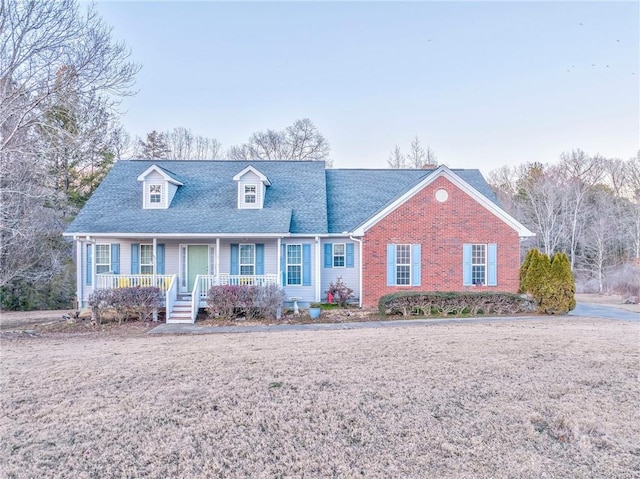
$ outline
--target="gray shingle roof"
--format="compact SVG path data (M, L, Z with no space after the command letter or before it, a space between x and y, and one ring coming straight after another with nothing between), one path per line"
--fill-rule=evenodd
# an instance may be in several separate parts
M78 215L68 228L67 233L287 233L314 233L319 234L327 232L326 190L325 185L325 163L320 162L256 161L166 161L135 160L117 162ZM184 183L177 191L169 209L142 209L142 183L136 180L139 175L154 164L168 172L174 177ZM249 164L270 178L272 185L267 188L263 210L237 210L237 183L231 179Z
M429 175L434 170L418 169L385 169L381 170L367 169L350 169L340 170L326 170L327 180L327 193L329 217L329 233L340 233L346 231L352 231ZM478 169L453 169L452 171L494 203L498 204L495 195Z
M365 169L325 170L324 162L261 161L165 161L136 160L117 162L69 227L67 233L85 233L248 234L280 233L307 234L339 233L353 230L430 174L433 170L369 170ZM156 165L184 184L177 191L169 209L142 209L142 184L136 178L152 165ZM237 184L231 178L250 164L269 178L272 184L267 189L263 210L237 209ZM495 196L478 170L451 170L484 195L497 204Z

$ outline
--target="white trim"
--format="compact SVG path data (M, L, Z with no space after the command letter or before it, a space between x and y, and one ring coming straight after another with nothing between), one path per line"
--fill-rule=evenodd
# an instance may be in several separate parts
M315 238L315 286L315 302L321 302L321 271L322 273L321 264L321 243L320 239L317 235Z
M108 273L111 269L111 260L112 262L111 253L111 243L106 243L102 242L100 243L96 243L95 246L95 255L93 259L94 265L93 265L97 274ZM97 258L97 247L99 246L107 246L108 248L108 262L106 263L102 263L100 264L104 266L105 264L109 267L108 268L107 270L101 273L97 272L98 265Z
M256 259L257 254L256 249L256 243L239 243L238 248L238 275L243 276L255 276L257 267L256 264ZM241 251L243 246L252 246L253 256L253 263L241 263L242 255ZM242 273L242 265L246 266L250 266L253 268L253 272L250 274Z
M416 185L379 212L356 228L354 232L356 236L364 236L365 232L388 215L413 197L438 178L442 176L447 178L448 180L497 217L504 222L518 233L520 237L530 237L535 236L535 234L474 188L444 165L441 165L429 175Z
M177 180L166 173L163 169L156 165L152 165L137 177L137 181L146 181L146 177L152 172L156 172L162 176L165 180L165 181L169 182L178 186L183 186L183 183Z
M285 249L285 286L303 286L303 270L304 266L303 259L303 245L300 243L287 243ZM291 284L287 281L289 281L288 268L290 266L300 266L300 284ZM290 246L300 246L300 263L289 263L288 250Z
M253 166L249 165L242 170L232 178L235 181L239 181L246 173L251 172L258 176L262 183L266 186L270 186L271 184L267 176L262 173L255 168Z
M246 183L239 185L238 189L239 199L239 205L238 205L240 209L261 209L263 205L261 200L262 196L259 191L259 185L255 183ZM255 191L248 194L254 196L255 201L251 203L246 201L247 193L247 187L253 187Z
M358 259L359 269L359 307L362 308L363 302L363 262L364 264L363 257L363 241L352 236L348 238L358 243L359 243L359 255ZM354 260L355 262L355 257Z
M404 243L395 243L395 256L394 260L395 266L395 274L394 272L395 280L395 286L412 286L413 280L413 270L412 266L413 262L412 253L412 244ZM408 283L404 284L398 284L398 266L406 267L408 266L409 270L409 274ZM409 251L409 258L408 263L398 263L398 246L408 247Z
M76 248L76 286L77 306L80 310L84 305L83 290L83 286L85 282L82 277L82 272L84 268L82 262L82 254L84 247L84 243L79 240L75 240Z
M214 233L144 233L140 232L132 233L82 233L76 232L74 233L63 233L63 236L79 236L109 238L120 238L124 239L129 238L139 239L146 238L150 239L154 237L160 238L175 239L200 238L212 238L216 237L225 238L274 238L291 237L292 235L288 233ZM309 234L299 235L297 237L312 237L315 235Z
M332 255L331 260L332 264L332 268L341 269L347 268L346 267L346 243L336 242L338 243L331 243L332 245ZM342 256L344 261L342 266L336 266L335 263L335 246L337 245L342 245L343 247L343 252Z

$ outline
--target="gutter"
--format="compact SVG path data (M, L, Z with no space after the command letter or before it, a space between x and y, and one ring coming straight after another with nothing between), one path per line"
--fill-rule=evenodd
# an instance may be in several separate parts
M359 245L359 307L362 308L363 286L363 241L354 237L351 235L349 235L349 239L358 243Z

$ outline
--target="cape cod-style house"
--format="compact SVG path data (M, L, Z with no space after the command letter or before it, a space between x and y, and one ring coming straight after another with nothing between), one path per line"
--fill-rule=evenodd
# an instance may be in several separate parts
M359 305L376 306L381 295L400 290L440 291L489 290L513 292L517 290L521 238L532 236L531 232L502 209L480 172L474 169L458 170L441 166L432 170L350 169L325 169L325 162L269 161L183 161L135 160L117 162L64 234L76 241L77 295L81 307L86 305L93 288L113 288L140 285L159 285L166 297L167 322L193 322L211 284L281 284L289 300L296 297L300 304L325 300L329 284L340 277L354 292Z

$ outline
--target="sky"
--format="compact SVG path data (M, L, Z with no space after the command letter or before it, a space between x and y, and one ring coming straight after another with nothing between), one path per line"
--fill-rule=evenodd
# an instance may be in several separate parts
M218 139L225 147L246 142L252 132L270 129L282 130L299 118L309 118L330 143L335 168L384 168L395 144L406 154L415 135L435 152L439 161L453 168L479 168L485 173L504 165L556 161L561 153L579 148L590 154L627 159L636 155L640 147L640 2L127 2L99 1L95 7L113 31L113 38L125 41L132 51L131 59L143 66L136 80L137 94L122 101L123 125L130 135L144 137L149 131L186 127L201 135Z

